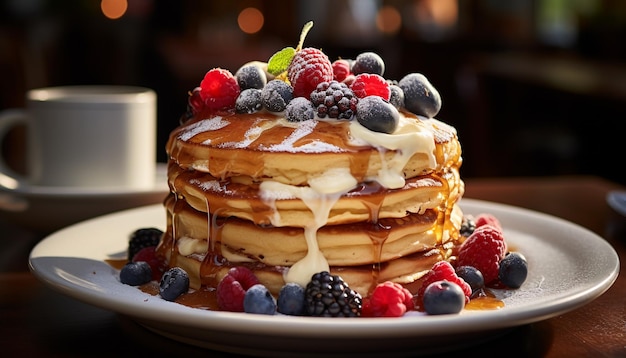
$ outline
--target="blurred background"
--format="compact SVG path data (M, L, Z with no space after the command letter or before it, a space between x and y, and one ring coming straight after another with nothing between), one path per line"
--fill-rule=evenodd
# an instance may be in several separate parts
M458 129L464 152L463 177L593 174L626 184L626 178L619 175L624 165L622 123L626 118L626 0L293 0L167 1L147 0L0 0L0 109L22 107L27 89L49 86L87 84L119 84L151 87L158 93L158 160L165 162L164 142L186 108L187 92L198 85L206 72L216 66L234 71L250 60L265 61L282 47L296 46L302 25L312 19L315 24L304 45L323 49L331 59L353 58L362 51L376 51L386 62L385 78L398 79L410 72L423 72L443 96L443 108L437 117ZM5 144L16 154L21 143L19 129Z

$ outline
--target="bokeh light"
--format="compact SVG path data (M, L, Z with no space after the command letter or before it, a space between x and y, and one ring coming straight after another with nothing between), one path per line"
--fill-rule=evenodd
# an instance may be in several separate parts
M378 10L376 17L376 26L382 33L390 35L398 32L401 26L401 15L395 7L391 6L383 6Z
M253 34L259 32L262 28L264 24L264 17L261 11L253 7L249 7L242 10L239 14L237 20L239 28L245 33L249 34Z
M128 9L128 5L127 0L102 0L100 5L102 13L106 17L110 19L118 19L124 15Z

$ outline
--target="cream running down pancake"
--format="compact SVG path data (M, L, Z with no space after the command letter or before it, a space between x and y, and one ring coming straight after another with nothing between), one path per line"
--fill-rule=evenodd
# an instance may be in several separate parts
M267 64L253 63L242 67L253 66L263 79L261 87L245 87L239 73L252 71L237 71L237 77L224 69L210 70L200 86L190 93L188 112L170 136L166 149L169 156L168 179L171 192L164 205L168 220L166 232L157 251L166 257L169 266L179 266L188 271L192 288L215 287L231 266L248 266L275 295L287 281L306 285L314 273L326 270L339 275L364 297L380 282L389 281L407 284L419 279L436 261L448 259L463 238L458 234L464 216L457 204L465 189L458 171L462 163L461 148L455 128L434 118L441 104L436 91L429 82L408 76L397 82L385 82L379 74L359 74L340 79L333 75L318 82L308 94L298 78L273 77L267 70ZM402 91L401 101L391 95Z

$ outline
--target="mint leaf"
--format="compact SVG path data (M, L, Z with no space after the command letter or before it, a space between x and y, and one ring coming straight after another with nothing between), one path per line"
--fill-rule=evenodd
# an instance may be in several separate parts
M286 47L276 53L272 55L268 62L268 72L273 75L276 76L286 71L290 63L296 52L294 48L290 47Z

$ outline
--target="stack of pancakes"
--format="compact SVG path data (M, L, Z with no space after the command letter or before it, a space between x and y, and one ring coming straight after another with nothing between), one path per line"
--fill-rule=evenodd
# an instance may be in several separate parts
M169 156L168 177L171 193L165 201L167 212L167 229L159 248L170 266L180 266L189 273L192 288L215 287L230 267L241 265L251 268L263 284L276 294L286 282L307 283L313 273L326 270L339 275L355 290L366 296L377 283L389 280L406 284L416 281L437 261L447 258L458 241L462 214L456 204L465 190L459 175L461 148L454 128L433 118L424 118L404 111L400 111L400 124L393 134L371 132L356 121L318 120L290 122L280 115L263 111L253 114L199 115L184 123L171 133L167 146Z

